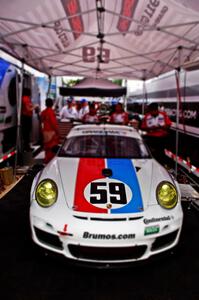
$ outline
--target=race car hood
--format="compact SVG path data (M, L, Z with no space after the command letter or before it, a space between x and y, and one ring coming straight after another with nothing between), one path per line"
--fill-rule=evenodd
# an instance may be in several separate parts
M151 204L157 204L153 191L163 176L165 180L165 175L161 175L162 171L162 167L151 159L134 160L126 159L83 158L57 158L57 167L59 171L62 184L63 192L66 201L69 208L75 211L89 213L110 213L115 214L128 213L141 213Z

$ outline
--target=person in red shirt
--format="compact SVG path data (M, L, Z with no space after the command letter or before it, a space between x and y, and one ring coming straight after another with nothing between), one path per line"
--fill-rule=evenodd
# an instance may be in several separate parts
M89 112L84 115L82 119L82 122L85 123L91 123L95 124L99 123L99 116L98 118L96 111L94 102L93 104L92 102L89 106Z
M116 124L127 125L129 121L128 113L124 111L122 104L123 103L118 103L115 105L115 109L113 113L111 114L110 119L110 123Z
M165 111L159 111L157 103L151 103L148 107L148 111L145 115L142 121L141 128L141 129L145 131L146 133L144 136L146 143L151 151L152 155L161 163L165 164L165 157L164 150L167 144L168 136L169 132L168 130L170 127L172 123Z
M45 103L46 105L46 109L44 109L41 113L42 132L43 136L43 145L45 153L45 156L44 163L48 163L55 155L55 152L53 151L53 147L55 148L59 143L59 131L58 124L55 113L52 107L53 107L53 101L51 98L47 98Z

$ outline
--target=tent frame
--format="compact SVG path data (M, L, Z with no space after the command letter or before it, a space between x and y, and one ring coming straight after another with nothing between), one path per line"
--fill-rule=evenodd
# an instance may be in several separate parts
M4 43L11 49L10 54L13 55L12 46L26 48L26 63L38 69L37 62L45 61L43 66L43 70L39 69L41 71L54 76L61 75L73 75L86 77L94 71L93 67L86 67L82 64L81 57L71 53L79 48L73 47L66 51L58 51L54 48L46 48L42 46L33 45L22 42L12 42L7 38L39 28L43 30L54 30L53 23L71 19L83 15L87 15L96 11L96 15L98 27L98 32L94 33L90 32L82 32L80 34L96 38L95 42L85 44L84 47L88 47L99 43L99 53L97 59L97 63L95 67L95 71L96 77L104 76L105 73L108 79L108 77L132 78L141 79L142 74L138 75L139 68L136 68L135 64L131 65L124 64L125 59L138 58L142 58L149 66L146 76L146 79L157 76L164 72L165 68L173 69L172 63L170 63L175 56L179 46L165 48L156 52L158 53L168 52L168 58L167 62L160 60L156 60L151 56L155 54L155 51L140 54L109 41L104 39L112 36L135 33L132 29L125 32L112 32L104 33L104 13L130 21L140 25L140 21L135 19L104 8L103 5L102 0L96 0L96 8L76 13L72 15L59 18L47 22L39 23L3 17L0 17L0 20L4 22L22 24L20 25L28 27L18 30L14 30L10 32L0 35L0 40ZM145 26L144 31L152 31L156 30L167 35L173 36L177 40L185 41L185 46L182 45L182 51L187 51L187 57L198 51L199 43L193 39L187 38L183 33L182 35L172 32L172 28L179 28L183 26L187 26L187 31L189 31L195 26L199 24L199 21L194 21L192 22L178 23L166 26L160 26L156 27L148 25ZM110 60L119 65L108 69L103 63L102 52L105 43L113 47L115 47L130 54L129 56L123 57L122 62L120 57ZM64 54L69 54L73 56L77 56L79 59L71 63L63 63L62 58ZM29 51L34 49L37 50L43 50L49 53L45 55L33 56L29 55ZM67 70L67 66L72 66L80 68L80 71L71 72ZM79 32L69 28L64 28L64 31L78 34ZM158 66L156 65L162 66L158 74L154 70L154 66ZM128 71L122 72L121 70L121 66L126 67ZM186 43L191 43L190 47L186 46ZM19 59L18 52L15 52L17 58ZM53 65L60 62L60 65ZM44 66L51 64L51 67ZM55 60L50 60L50 58L55 58ZM142 65L138 63L137 67Z

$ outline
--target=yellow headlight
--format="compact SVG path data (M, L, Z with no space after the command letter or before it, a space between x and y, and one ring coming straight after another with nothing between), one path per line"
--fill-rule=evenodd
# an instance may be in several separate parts
M52 180L50 179L46 179L42 181L41 181L38 186L37 185L35 196L36 194L36 200L40 206L44 207L48 207L53 205L56 202L58 194L58 191L56 183Z
M157 200L158 202L163 208L170 209L174 208L176 205L178 200L178 196L177 191L174 185L169 182L164 181L159 184L156 191Z

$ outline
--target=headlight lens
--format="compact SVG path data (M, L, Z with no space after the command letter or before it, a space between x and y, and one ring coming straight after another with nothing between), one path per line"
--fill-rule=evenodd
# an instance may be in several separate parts
M169 209L171 209L175 207L177 203L178 199L178 196L177 191L174 185L169 182L165 181L159 184L156 191L156 195L158 203L164 208Z
M46 179L42 181L41 181L38 186L37 185L35 196L36 194L36 200L40 206L44 207L48 207L53 205L56 202L58 194L58 191L56 183L52 180L50 179Z

